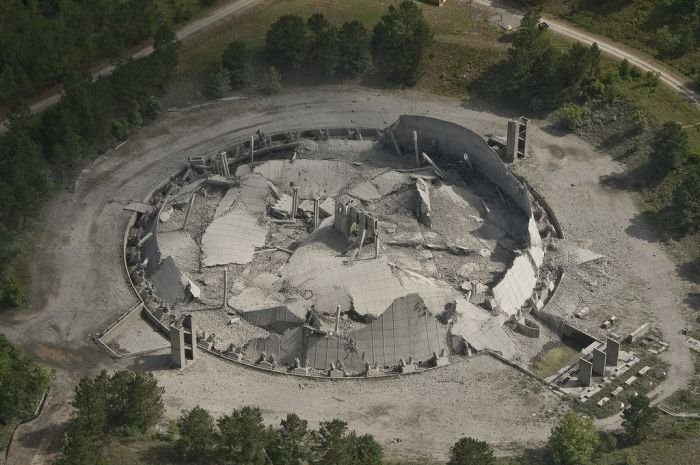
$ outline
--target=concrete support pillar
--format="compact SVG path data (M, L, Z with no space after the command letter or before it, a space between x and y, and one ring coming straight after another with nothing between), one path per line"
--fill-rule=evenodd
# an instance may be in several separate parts
M506 159L503 161L509 162L513 162L515 159L518 146L518 133L519 125L518 121L509 119L507 129L506 154Z
M254 143L255 137L253 136L251 136L250 143L250 163L253 164L254 162Z
M379 257L380 241L380 232L377 230L375 230L375 255L375 259Z
M188 206L181 230L184 230L187 224L190 213L195 199L196 194L192 194Z
M412 131L413 142L414 146L416 161L416 167L420 167L421 162L421 158L418 146L418 138L417 133L416 131Z
M581 358L579 362L578 375L579 380L583 386L588 387L591 385L592 372L592 368L593 364L585 359Z
M594 375L601 376L605 376L606 354L602 351L598 349L593 349L593 357L592 370Z
M227 296L228 298L228 271L227 267L224 267L224 283L223 304L223 309L226 310L228 309Z
M297 213L298 208L299 204L299 188L294 186L293 190L292 203L291 218L294 219Z
M359 242L358 252L356 257L359 256L362 251L362 248L364 244L364 242L366 238L366 229L363 229L361 233L360 244Z
M334 334L336 334L338 333L339 323L341 311L341 306L339 305L337 305L336 313L336 317L335 324Z
M318 228L319 222L320 222L319 213L319 203L321 201L317 198L315 199L314 200L313 212L314 220L314 229Z
M389 127L388 131L394 147L397 154L400 157L402 154L392 129L390 128Z
M150 232L148 233L140 239L136 245L139 247L141 246L153 236L153 232Z
M618 362L620 347L620 343L611 338L607 338L605 353L606 357L606 364L612 366L617 366Z

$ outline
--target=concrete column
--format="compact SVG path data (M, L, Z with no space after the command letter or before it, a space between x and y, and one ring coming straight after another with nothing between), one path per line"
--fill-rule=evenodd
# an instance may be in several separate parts
M254 141L255 137L253 136L251 136L250 143L250 163L253 164L254 162Z
M227 302L228 286L228 271L227 267L224 267L224 283L223 304L223 310L227 310L228 306Z
M191 198L190 199L183 224L181 229L184 230L188 221L189 216L195 199L196 194L192 194Z
M337 334L338 332L339 323L341 311L341 306L339 305L337 305L336 314L336 318L335 325L334 334Z
M421 159L418 146L418 138L417 133L416 131L412 131L413 142L414 146L416 161L416 167L420 167L421 161Z
M594 375L605 376L606 354L602 351L598 349L593 349L593 361L592 366Z
M314 229L318 228L319 222L320 221L319 214L319 204L320 200L318 198L314 199L314 204L313 209L314 209L313 213L314 217Z
M516 156L518 145L518 129L519 124L518 121L512 120L508 120L507 132L506 155L506 162L513 162Z
M377 230L375 230L375 259L379 257L380 241L380 232Z
M605 352L606 358L606 364L612 366L617 366L618 362L620 347L620 343L608 337L607 339Z
M292 203L291 218L294 219L296 215L299 203L299 192L298 194L299 188L294 186L293 190Z
M591 385L592 371L592 363L582 358L581 358L579 362L578 374L578 378L582 385L587 387Z
M142 246L145 242L153 236L153 232L149 232L138 241L137 246L138 247Z

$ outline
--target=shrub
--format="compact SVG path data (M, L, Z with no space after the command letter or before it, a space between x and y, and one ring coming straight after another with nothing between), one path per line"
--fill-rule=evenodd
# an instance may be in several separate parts
M111 132L114 138L118 140L118 141L122 141L127 139L129 135L129 126L127 121L123 118L117 119L112 120L111 127Z
M584 109L578 105L569 103L562 106L557 112L556 117L559 124L566 129L570 131L577 131L583 124Z
M217 66L212 69L208 75L203 90L206 97L213 98L223 98L230 89L230 79L228 71Z
M222 58L222 66L229 74L230 87L234 89L240 88L247 84L250 78L251 58L251 54L246 45L241 42L235 41L230 43L223 53Z
M0 284L0 301L4 305L10 307L20 307L25 305L28 301L28 296L25 288L12 273L8 273Z
M591 419L582 417L573 412L568 412L562 416L553 429L547 444L546 449L555 465L590 465L599 446L599 436Z
M263 80L261 89L264 93L269 95L274 94L279 92L281 88L281 77L279 73L275 67L271 66L266 73Z
M140 110L140 106L137 100L134 100L132 106L131 110L130 110L127 118L130 125L135 126L140 126L143 122Z
M143 106L142 115L148 120L154 120L157 116L161 109L161 105L159 99L155 96L151 94L146 100Z

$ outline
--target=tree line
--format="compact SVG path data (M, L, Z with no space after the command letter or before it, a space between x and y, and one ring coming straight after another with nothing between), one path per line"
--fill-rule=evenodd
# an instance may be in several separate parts
M321 421L317 429L310 428L307 421L295 414L289 414L276 426L265 426L260 408L245 406L215 418L207 409L197 406L182 411L179 417L169 423L167 433L158 436L168 440L172 449L183 463L246 465L378 465L384 464L382 447L371 434L359 434L349 429L345 421L338 419ZM110 374L104 371L93 377L83 377L75 389L73 422L64 440L61 458L56 465L109 465L101 450L101 444L109 437L131 437L144 435L162 420L164 409L162 396L164 391L151 374L120 370ZM623 413L624 434L618 436L597 431L591 419L570 411L561 416L553 428L544 450L552 465L590 465L604 453L618 448L617 437L626 445L637 444L647 438L652 431L657 414L645 395L632 398ZM465 436L450 447L448 465L495 465L497 460L489 443Z
M0 333L0 427L26 418L34 413L39 400L48 387L52 374L9 342L5 336Z
M32 0L4 0L0 5L0 104L9 103L18 98L27 98L55 84L62 83L90 70L98 60L117 61L125 59L131 46L152 37L162 19L156 0Z
M249 85L254 81L259 81L264 92L275 92L279 87L281 77L302 73L305 79L338 80L358 77L371 70L387 82L398 85L409 86L415 85L422 73L426 60L426 53L433 40L433 33L419 6L411 1L403 1L396 6L392 4L370 32L359 20L348 21L338 26L329 21L323 13L315 13L307 18L290 14L281 16L267 30L262 57L267 67L261 79L254 79L253 54L243 42L233 41L225 50L220 61L209 74L205 87L206 94L211 97L221 97L230 89L240 89Z
M131 130L154 119L161 108L158 98L177 64L179 44L169 24L163 23L153 31L154 52L147 57L121 60L111 75L93 81L89 73L79 73L76 67L73 74L64 76L64 94L60 103L37 116L32 115L22 99L14 101L7 122L9 130L0 140L0 307L22 306L27 300L27 295L20 280L7 268L13 257L20 253L15 239L24 229L26 221L34 216L53 190L66 185L69 178L84 159L96 151L101 151L128 137Z

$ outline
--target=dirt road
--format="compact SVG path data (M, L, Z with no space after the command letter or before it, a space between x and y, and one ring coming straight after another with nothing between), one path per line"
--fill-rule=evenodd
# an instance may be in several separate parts
M211 12L205 16L185 25L176 31L176 35L179 40L184 40L193 35L232 15L238 15L250 8L260 3L263 0L238 0ZM31 104L29 109L33 113L39 113L59 102L62 97L62 92L57 90L55 93ZM93 79L111 74L114 70L114 66L110 64L103 64L92 72ZM153 48L150 44L149 46L144 47L132 54L133 59L146 56L153 52ZM0 126L0 134L4 133L7 129L4 120Z
M626 58L629 62L643 70L659 73L660 80L696 104L700 104L700 95L689 87L692 84L689 79L670 70L656 61L642 57L640 53L618 44L609 39L602 38L591 33L574 27L561 21L546 17L541 18L549 25L549 30L587 45L597 43L601 51L621 60ZM522 12L516 9L511 5L498 0L473 0L473 3L489 7L494 10L496 14L502 14L505 22L512 27L516 27L522 17Z
M468 126L479 133L505 133L505 117L465 107L457 100L425 96L411 92L389 92L353 87L298 88L278 96L221 103L193 110L163 114L154 125L140 130L127 144L92 163L76 193L60 192L44 209L36 251L31 265L33 303L28 310L0 313L0 331L57 371L57 379L43 415L19 429L7 464L47 464L70 413L69 400L78 377L105 368L127 367L154 371L165 387L169 416L197 403L219 410L246 404L260 405L268 421L275 422L289 410L316 421L334 416L348 419L355 430L375 433L391 455L404 456L407 451L423 449L429 457L444 457L447 444L466 434L494 442L501 452L508 451L510 441L538 444L548 436L553 418L540 412L558 408L555 399L531 397L526 379L502 370L490 374L469 363L433 378L417 377L402 386L382 382L353 390L329 382L294 394L297 384L234 367L229 372L209 358L181 375L166 369L156 356L115 362L98 350L87 337L104 328L136 301L123 276L120 241L129 215L121 209L127 201L138 200L189 156L216 150L233 138L248 136L260 127L266 132L301 127L356 126L385 127L400 114L432 115ZM595 296L595 309L603 313L613 308L624 321L649 320L667 333L686 319L682 299L687 289L660 245L649 236L631 194L602 186L600 178L623 168L575 136L552 134L543 122L533 121L530 130L533 155L520 169L551 200L569 239L607 255L617 264L614 285L585 294ZM683 385L692 374L688 349L671 339L671 386ZM320 401L296 405L292 400L310 392ZM582 296L562 288L563 301L577 301ZM411 439L400 443L392 442L395 437Z

